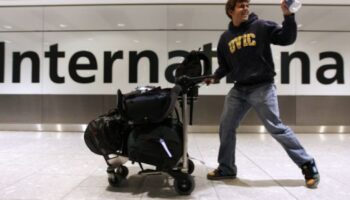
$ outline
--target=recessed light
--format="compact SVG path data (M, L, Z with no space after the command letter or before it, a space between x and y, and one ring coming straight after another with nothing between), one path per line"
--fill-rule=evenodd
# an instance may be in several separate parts
M325 131L325 126L321 126L319 130L320 133L324 133Z
M304 25L301 24L298 24L297 27L300 28Z
M82 124L81 127L82 131L85 131L87 127L87 125L86 124Z
M68 26L65 24L60 24L58 25L62 28L66 28Z
M62 127L61 124L56 124L56 130L58 131L62 131Z
M182 23L177 23L176 26L179 27L183 27L185 25Z
M264 126L260 126L259 130L260 128L259 132L261 133L264 133L265 131L265 127Z
M9 25L4 25L2 26L6 29L12 29L13 27Z
M43 129L42 130L42 125L40 124L36 124L36 127L38 131L42 131Z
M125 24L121 23L118 23L117 26L120 27L125 27Z

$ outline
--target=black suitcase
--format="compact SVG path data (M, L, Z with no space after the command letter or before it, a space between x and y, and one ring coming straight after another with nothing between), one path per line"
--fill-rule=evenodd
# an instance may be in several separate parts
M144 163L156 166L158 170L166 171L170 170L175 167L179 160L183 154L183 149L182 126L177 120L171 119L166 119L163 123L155 125L155 124L139 126L134 128L131 132L129 136L128 143L128 156L131 161Z
M117 104L120 111L124 118L125 118L134 124L140 125L141 124L160 123L170 115L174 110L176 101L181 89L180 87L176 86L172 88L167 88L163 89L159 87L145 87L146 89L139 88L132 92L126 94L122 94L120 90L118 90L118 100Z

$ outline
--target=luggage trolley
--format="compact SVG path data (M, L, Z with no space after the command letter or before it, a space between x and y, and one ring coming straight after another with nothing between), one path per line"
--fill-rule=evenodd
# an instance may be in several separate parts
M175 73L175 86L172 88L138 87L135 91L125 94L118 90L117 99L117 108L106 114L100 116L96 119L91 121L85 131L84 138L86 144L91 151L99 155L103 156L108 166L107 171L109 184L114 187L119 187L121 183L129 174L129 169L124 165L127 161L138 162L142 171L138 173L147 175L165 173L174 178L174 187L176 192L181 195L190 195L195 187L195 182L192 174L194 170L195 166L188 154L188 129L189 120L187 114L189 103L190 107L190 124L192 120L193 99L198 95L199 84L206 78L214 78L211 74L211 64L207 56L198 51L192 51L187 55L182 63L177 66ZM138 137L151 136L162 133L166 133L158 138L156 145L149 147L145 150L158 150L163 159L151 157L138 148L149 145L148 143L136 143L142 139L133 139ZM140 128L142 124L155 125L153 129L159 132L152 131L148 133L146 129ZM157 167L155 170L144 169L142 163L149 164ZM182 119L181 121L175 104L180 103ZM173 115L175 110L177 123L172 122L174 118L170 117L171 124L169 126L169 116ZM202 73L202 65L201 61L204 61L204 73ZM152 94L158 95L157 91L161 94L152 99ZM163 105L165 109L158 109L159 105ZM141 103L146 101L146 105ZM141 132L146 133L142 135Z
M207 76L193 77L181 76L176 82L176 87L181 87L181 96L180 100L181 102L182 126L183 140L182 151L182 155L178 162L172 169L163 171L165 170L154 169L156 170L143 169L141 162L135 161L139 163L141 170L138 174L143 174L150 175L155 174L166 173L174 178L174 187L176 192L181 195L190 195L195 187L195 183L194 178L190 175L193 173L195 166L193 162L188 155L188 120L187 111L188 107L187 102L187 94L190 89L194 87L198 87L198 84L206 78L209 78L213 76ZM122 152L112 155L104 156L108 166L107 171L109 184L114 187L118 187L122 180L126 178L129 172L127 167L123 165L129 160L127 156ZM164 147L165 151L168 148Z

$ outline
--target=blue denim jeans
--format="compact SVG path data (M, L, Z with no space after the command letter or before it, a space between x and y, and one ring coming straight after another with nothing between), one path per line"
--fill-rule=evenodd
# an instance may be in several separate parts
M295 133L288 127L284 125L280 119L276 87L272 82L267 84L263 84L252 86L245 86L233 87L229 92L225 100L223 111L220 122L220 128L219 132L220 136L220 146L218 158L219 165L219 169L223 171L224 174L237 174L237 168L235 164L236 131L240 122L250 108L254 109L267 130L282 146L293 161L300 167L305 163L314 159L309 155L308 155L296 137Z

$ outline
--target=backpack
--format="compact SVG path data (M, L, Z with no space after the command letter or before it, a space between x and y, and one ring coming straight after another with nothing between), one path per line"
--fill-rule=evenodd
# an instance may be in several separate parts
M128 156L130 161L136 162L140 162L156 166L158 170L169 170L175 167L179 160L183 154L183 135L182 124L177 120L169 118L158 124L149 124L135 127L131 132L129 136L128 143Z
M175 71L175 77L176 79L184 75L191 77L195 77L207 75L211 74L211 68L209 59L203 52L197 51L191 51L185 58L183 62L177 66L176 70ZM205 62L203 67L201 61Z
M113 109L107 113L100 116L89 123L84 133L84 140L89 149L94 153L100 155L106 155L114 153L119 153L120 155L127 154L126 143L129 130L128 124L120 118L120 114L117 109Z

